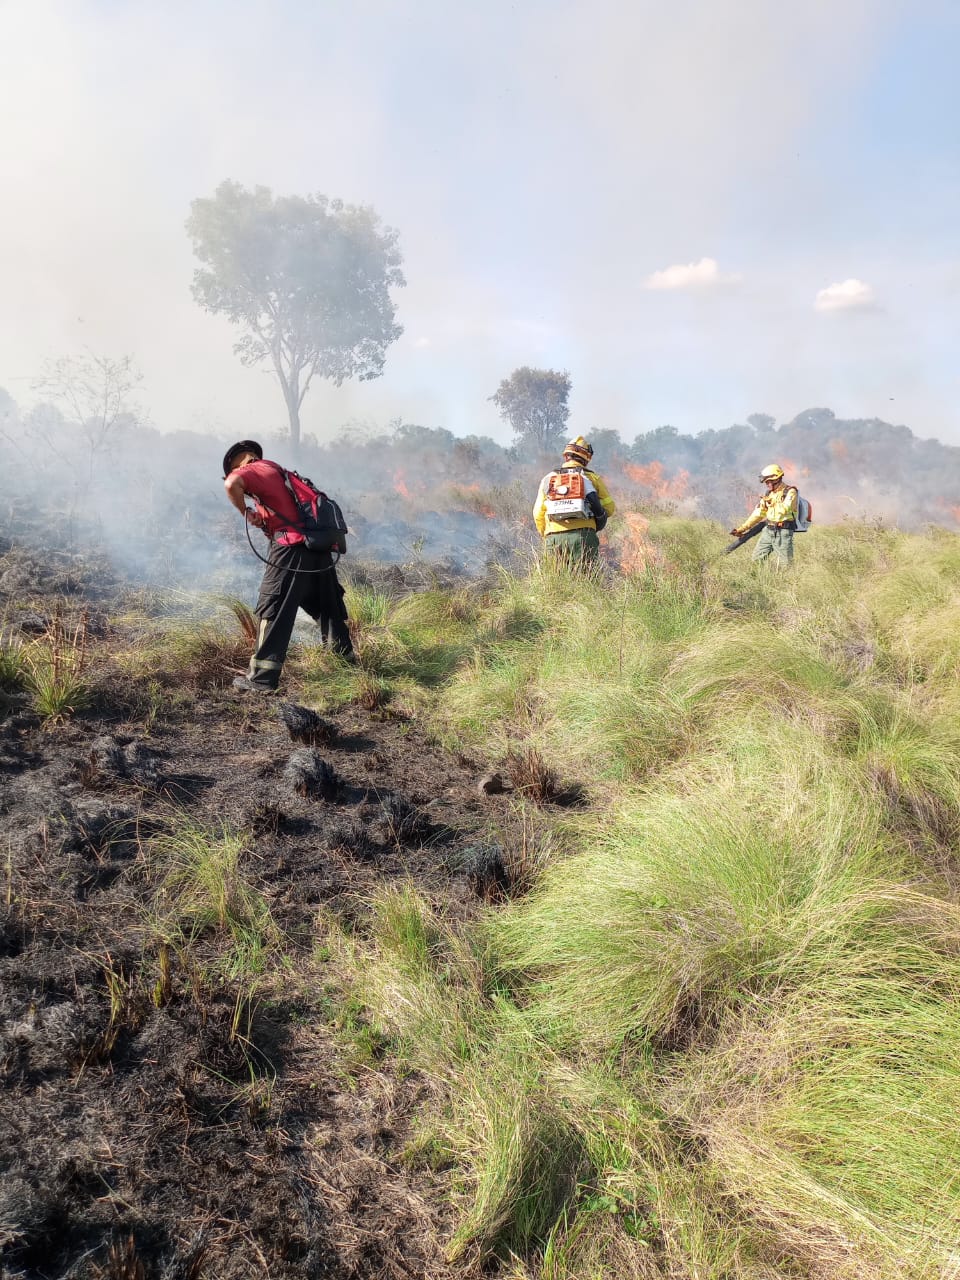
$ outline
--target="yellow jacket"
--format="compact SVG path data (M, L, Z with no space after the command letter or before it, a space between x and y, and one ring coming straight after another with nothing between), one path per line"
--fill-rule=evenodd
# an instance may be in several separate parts
M591 517L558 522L549 519L546 514L546 500L545 495L550 472L545 475L541 481L536 501L533 510L533 518L541 537L551 534L584 528L596 528L595 522ZM564 468L580 470L592 481L602 505L609 516L615 513L615 503L604 482L597 474L574 463L563 463Z
M762 522L780 525L789 521L795 521L797 516L797 500L798 492L796 487L782 484L761 497L756 507L749 517L737 527L737 534L741 535Z

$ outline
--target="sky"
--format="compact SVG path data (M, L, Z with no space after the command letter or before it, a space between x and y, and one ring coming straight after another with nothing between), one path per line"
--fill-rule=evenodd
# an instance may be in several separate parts
M0 385L27 407L45 362L83 351L134 358L144 376L141 399L158 429L207 431L232 439L284 429L286 409L270 371L243 368L231 349L239 334L225 319L202 312L189 291L195 263L184 226L192 199L211 195L224 178L286 194L320 193L371 206L400 236L407 287L396 294L404 336L390 348L383 377L364 383L314 384L303 407L303 430L327 442L347 423L381 428L393 419L510 440L489 398L518 365L568 370L572 378L571 429L615 428L626 440L666 422L685 432L724 427L759 411L785 422L809 406L907 424L917 435L960 444L960 2L944 0L482 0L0 0Z

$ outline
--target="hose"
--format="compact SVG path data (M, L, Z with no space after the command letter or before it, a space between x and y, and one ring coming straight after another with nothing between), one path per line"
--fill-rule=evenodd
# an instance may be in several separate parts
M288 568L284 571L296 574L316 574L328 572L335 569L341 555L338 550L335 554L332 548L329 553L333 558L332 563L322 568L309 570L303 569ZM254 545L249 531L250 525L245 517L245 532L251 549L260 561L269 565L271 561L259 553Z

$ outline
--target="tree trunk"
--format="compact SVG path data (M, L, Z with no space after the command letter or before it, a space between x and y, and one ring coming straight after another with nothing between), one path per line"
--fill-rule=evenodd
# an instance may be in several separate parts
M300 449L301 433L300 413L298 388L295 383L285 388L285 396L288 412L290 435L291 453L295 461Z

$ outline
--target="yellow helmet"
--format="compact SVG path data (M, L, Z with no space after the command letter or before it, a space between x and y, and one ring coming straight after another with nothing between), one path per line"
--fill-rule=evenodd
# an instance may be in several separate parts
M784 470L777 464L772 464L765 467L760 473L759 477L762 481L771 480L781 480L784 476Z
M563 458L571 458L581 463L585 466L589 463L593 456L593 448L581 435L566 445L563 451Z

